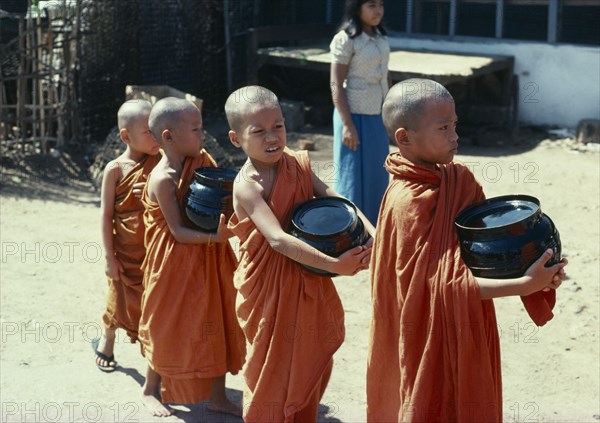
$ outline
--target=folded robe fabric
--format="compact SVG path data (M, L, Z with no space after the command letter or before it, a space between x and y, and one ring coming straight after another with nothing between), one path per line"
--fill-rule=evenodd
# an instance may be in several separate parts
M530 317L537 326L543 326L554 317L552 310L556 302L556 291L552 289L552 290L546 292L540 291L526 296L522 296L521 299L524 306Z
M396 153L391 153L385 165L393 177L384 198L379 217L371 263L373 315L371 326L367 375L367 421L372 422L502 422L502 401L499 342L494 308L492 300L481 300L477 282L460 257L460 250L453 219L463 208L483 198L483 190L466 167L452 163L433 170L409 162Z
M341 302L331 279L310 272L294 261L274 250L249 218L240 221L234 213L228 225L240 239L240 263L234 277L235 285L239 290L237 312L240 323L250 345L244 375L247 386L244 396L244 422L305 422L316 421L318 403L325 389L331 368L333 355L344 339L344 314ZM313 187L309 160L306 152L296 153L286 149L279 162L273 187L267 203L285 230L288 226L294 206L313 197Z
M161 376L162 398L163 402L192 403L207 399L211 394L211 386L214 378L229 372L235 374L241 369L245 355L245 342L235 314L235 303L236 291L233 285L233 276L237 263L234 253L228 242L215 244L182 244L175 240L157 203L150 201L146 192L143 198L146 209L144 216L147 254L143 265L144 273L144 289L139 334L144 354L153 370ZM177 195L183 218L189 226L193 227L183 212L183 198L196 168L216 166L211 157L204 150L199 157L186 159L180 180Z
M133 194L133 185L139 182L145 182L145 178L151 171L160 159L160 155L145 157L132 168L119 183L116 187L113 224L114 230L114 249L117 258L124 268L119 281L108 279L108 290L106 298L106 309L102 318L106 327L112 329L120 328L125 330L132 342L136 342L138 335L138 328L143 287L142 283L143 273L141 266L145 256L143 215L144 207L140 199Z

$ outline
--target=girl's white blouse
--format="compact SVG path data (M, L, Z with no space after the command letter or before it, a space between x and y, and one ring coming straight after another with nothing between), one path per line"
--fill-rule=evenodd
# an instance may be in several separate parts
M344 85L351 113L370 115L380 114L383 101L389 88L387 79L390 48L387 37L379 35L372 37L363 32L352 40L345 31L340 31L334 37L330 44L330 49L333 62L348 65L348 73Z

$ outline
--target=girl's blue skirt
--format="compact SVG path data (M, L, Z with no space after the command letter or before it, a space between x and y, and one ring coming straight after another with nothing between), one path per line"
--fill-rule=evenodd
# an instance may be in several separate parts
M356 151L354 151L342 144L342 122L336 109L334 109L333 124L334 140L333 153L336 170L334 181L334 190L341 195L352 201L363 212L373 225L376 225L378 215L381 202L389 181L389 175L384 166L389 150L389 140L380 115L351 114L352 119L357 130L360 142Z

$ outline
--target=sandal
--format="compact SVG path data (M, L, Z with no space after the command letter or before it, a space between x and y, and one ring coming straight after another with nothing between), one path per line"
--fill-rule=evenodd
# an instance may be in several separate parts
M114 354L109 356L98 351L98 347L100 339L98 338L91 340L91 344L96 356L96 365L100 371L109 373L114 371L116 368L116 362L114 358ZM109 363L114 363L114 365L110 365L104 366L98 363L98 358L105 361Z

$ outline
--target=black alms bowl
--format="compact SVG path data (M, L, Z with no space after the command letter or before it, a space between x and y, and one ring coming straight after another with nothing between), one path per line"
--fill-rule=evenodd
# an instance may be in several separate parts
M219 224L220 214L224 213L228 219L233 213L232 193L233 187L233 183L237 175L237 171L232 169L222 168L213 168L205 167L194 170L194 176L184 197L184 206L187 217L201 230L207 232L216 232Z
M333 257L338 257L346 251L367 242L370 237L357 213L357 210L353 203L346 199L338 197L319 197L300 204L293 211L292 218L288 232L293 236L307 243L323 253ZM315 273L330 276L336 276L323 270L303 265L305 267Z
M508 195L488 199L474 204L459 213L455 220L463 260L472 271L475 276L502 279L522 276L528 267L540 257L546 249L550 248L555 252L547 265L548 267L561 261L561 245L559 233L551 219L542 212L539 200L534 197L525 195Z

